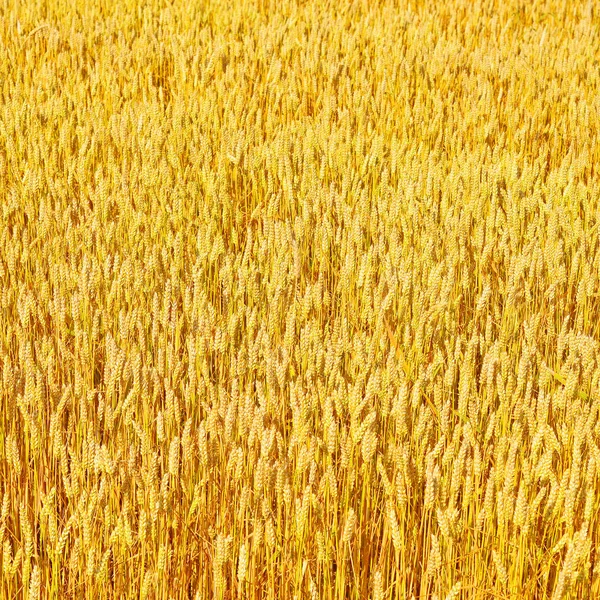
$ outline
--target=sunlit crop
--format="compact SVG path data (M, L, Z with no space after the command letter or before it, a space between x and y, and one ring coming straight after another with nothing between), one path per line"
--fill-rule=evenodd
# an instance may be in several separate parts
M0 598L253 600L599 598L600 430L600 7L592 1L200 0L6 0L0 4Z

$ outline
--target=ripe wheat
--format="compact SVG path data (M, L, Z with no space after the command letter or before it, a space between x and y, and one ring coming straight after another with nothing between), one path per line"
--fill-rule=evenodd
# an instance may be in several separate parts
M281 599L593 598L600 596L598 533L600 456L600 189L599 98L600 18L594 1L434 0L244 0L240 2L5 0L0 15L0 598Z

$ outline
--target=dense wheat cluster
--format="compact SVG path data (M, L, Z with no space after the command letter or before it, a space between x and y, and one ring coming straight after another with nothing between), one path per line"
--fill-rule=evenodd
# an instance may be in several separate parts
M253 599L326 599L591 598L599 596L600 424L600 145L600 8L593 2L504 0L439 2L243 0L4 1L0 9L0 598Z

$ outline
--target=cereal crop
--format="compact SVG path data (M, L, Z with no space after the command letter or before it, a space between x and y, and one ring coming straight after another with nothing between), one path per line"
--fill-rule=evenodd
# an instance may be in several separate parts
M0 599L250 600L600 598L600 285L600 6L596 1L552 0L33 0L0 2Z

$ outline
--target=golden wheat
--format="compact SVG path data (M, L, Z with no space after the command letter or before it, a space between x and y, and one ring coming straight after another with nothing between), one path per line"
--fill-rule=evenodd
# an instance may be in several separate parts
M600 452L600 180L599 107L600 18L594 1L342 0L246 0L242 2L6 0L0 8L0 598L312 599L361 598L593 598L600 595L598 540Z

